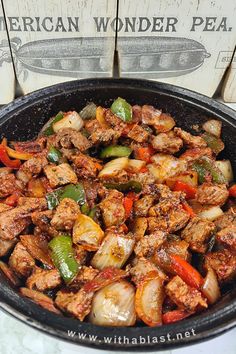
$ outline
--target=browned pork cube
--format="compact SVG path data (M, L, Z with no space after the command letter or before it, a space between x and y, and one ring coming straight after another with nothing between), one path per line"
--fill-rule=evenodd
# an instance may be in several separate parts
M216 226L217 230L219 230L224 229L224 228L233 226L236 227L236 208L234 207L235 208L231 208L222 215L217 218L214 222Z
M99 205L102 212L103 219L106 226L107 227L115 226L119 225L123 223L125 219L125 210L123 204L123 194L120 192L116 190L111 190L108 195Z
M203 298L201 292L187 285L179 276L176 276L166 285L165 290L166 288L166 293L175 304L180 308L186 310L190 312L195 312L200 309L205 308L207 308L207 304L206 299Z
M31 273L35 265L35 262L31 255L28 252L21 242L18 242L15 247L9 259L9 265L12 270L15 271L16 274L21 277L28 277Z
M225 184L217 184L205 183L198 187L198 188L196 196L196 199L200 204L205 205L207 204L212 205L223 205L226 201L229 195L229 193Z
M149 257L153 255L155 251L159 249L164 242L166 241L167 237L167 233L162 231L156 231L150 235L146 235L139 240L136 244L134 251L138 257Z
M197 217L193 217L185 228L181 233L181 237L187 242L189 243L189 246L191 250L201 253L205 253L207 249L207 243L211 236L215 228L215 226L213 222L206 220L204 220L196 216Z
M78 204L73 200L69 198L66 198L62 200L57 208L55 213L51 221L51 225L58 230L68 230L72 229L75 222L77 218L78 214L80 214L80 208Z
M59 273L57 269L48 270L42 269L38 267L34 267L32 274L29 277L26 282L27 287L34 290L42 291L53 289L60 285L61 285L61 278Z
M182 138L176 137L172 130L171 132L165 133L161 133L154 137L152 141L152 146L159 152L168 153L173 154L177 152L182 148L183 144Z
M148 140L149 134L144 128L138 125L134 125L132 129L129 131L128 136L131 139L135 140L135 141L140 143L144 142Z
M0 176L0 198L5 197L13 193L17 188L16 179L14 174L7 174Z
M224 246L236 252L236 226L230 226L228 227L223 229L217 233L216 238L217 241Z
M221 283L230 281L234 279L236 275L236 257L233 253L226 249L222 250L206 254L205 259L205 267L207 268L210 266L216 272L218 279Z
M69 164L65 163L61 164L57 166L53 165L47 165L44 169L44 171L46 175L49 180L50 186L53 188L63 185L71 183L74 184L78 182L77 177L74 171Z

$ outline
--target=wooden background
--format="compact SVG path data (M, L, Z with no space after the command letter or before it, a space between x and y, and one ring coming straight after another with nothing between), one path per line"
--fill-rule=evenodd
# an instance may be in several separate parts
M4 104L10 102L14 97L14 93L15 79L11 56L10 51L6 30L2 30L5 26L4 22L2 20L1 23L2 28L0 32L0 104ZM0 0L0 18L3 19L3 11L2 6Z

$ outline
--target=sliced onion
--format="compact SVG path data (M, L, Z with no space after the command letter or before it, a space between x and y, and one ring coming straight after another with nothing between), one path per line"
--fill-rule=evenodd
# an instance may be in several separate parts
M213 206L198 213L198 216L203 219L207 219L208 220L213 221L219 217L219 216L223 215L223 213L222 209L218 206Z
M223 175L228 183L233 181L234 179L232 166L230 160L217 160L219 161L215 161L215 163L216 167L220 170Z
M102 244L94 256L91 262L92 266L98 269L103 269L106 267L110 266L118 268L121 268L125 263L131 254L133 250L135 242L135 239L130 237L125 236L113 234L108 234L105 238Z
M97 250L100 245L102 240L104 236L104 233L100 226L91 218L83 214L79 214L74 225L73 230L73 243L76 244L80 244L86 249L89 251Z
M129 163L127 169L129 171L132 173L136 173L140 171L146 164L146 162L142 160L133 159L129 159Z
M204 295L205 295L209 302L211 304L215 303L220 297L221 295L219 286L218 282L217 277L214 270L213 269L209 267L208 270L207 274L204 280L204 283L202 287L202 291Z
M105 164L103 168L100 172L98 176L98 177L103 178L108 178L116 176L118 173L124 170L128 167L129 161L130 160L126 157L120 157L122 158L117 158L112 160Z
M91 119L96 117L96 110L97 106L92 102L88 103L79 113L80 117L84 120Z
M21 181L25 184L27 184L31 178L32 177L30 173L28 174L23 171L20 168L16 173L16 175L17 179Z
M107 326L131 326L135 325L136 317L134 305L135 291L133 286L129 282L122 280L121 281L115 282L103 288L96 293L93 299L91 312L89 316L90 322L96 325Z
M206 132L211 134L219 138L221 134L222 122L214 119L211 119L204 123L202 127Z
M137 288L135 300L135 306L136 312L138 316L143 322L152 327L162 325L162 306L164 298L164 294L163 279L160 278L158 274L154 271L145 277L143 281L139 283Z
M83 127L84 123L82 119L79 114L75 111L71 111L73 112L67 112L62 119L57 122L53 124L53 129L56 133L61 129L70 128L74 129L78 131Z

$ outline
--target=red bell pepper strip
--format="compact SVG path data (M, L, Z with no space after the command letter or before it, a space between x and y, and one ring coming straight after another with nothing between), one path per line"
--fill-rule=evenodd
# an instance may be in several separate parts
M184 282L190 286L200 290L201 287L204 281L204 280L199 272L190 264L182 258L180 256L173 254L174 255L169 255L171 260L171 268Z
M152 156L155 152L155 150L151 147L153 146L150 146L146 147L141 147L136 150L136 154L138 159L145 161L148 163L151 162L151 158Z
M162 315L162 318L163 324L170 324L181 320L191 315L193 313L190 313L184 310L176 309L178 310L169 311Z
M137 195L136 197L135 193L131 192L127 194L128 195L124 197L123 201L123 205L125 210L126 218L128 218L130 216L133 206L134 201L137 200Z
M5 166L13 169L17 169L19 168L21 164L20 160L11 160L8 155L7 152L6 146L0 144L0 160Z
M193 210L186 201L185 203L182 203L182 206L185 211L191 216L189 217L193 217L196 216L196 215Z
M13 206L12 207L17 205L19 198L21 194L19 191L15 191L14 193L5 199L5 204L9 206Z
M194 199L197 191L197 189L190 185L181 181L179 181L177 180L174 185L173 191L180 191L185 193L186 195L186 199Z
M230 187L228 191L229 191L229 196L234 197L236 198L236 184L234 185L231 187Z

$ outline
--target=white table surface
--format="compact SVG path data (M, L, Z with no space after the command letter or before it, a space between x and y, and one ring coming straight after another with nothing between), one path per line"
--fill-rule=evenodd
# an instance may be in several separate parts
M0 354L91 354L110 353L110 351L105 351L92 349L78 346L50 337L31 328L0 311ZM236 328L216 338L203 343L184 348L157 353L174 354L236 354ZM236 103L227 105L236 110ZM115 352L119 354L124 352Z

